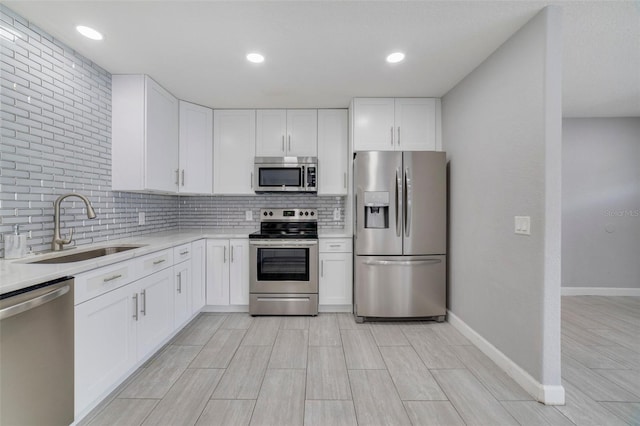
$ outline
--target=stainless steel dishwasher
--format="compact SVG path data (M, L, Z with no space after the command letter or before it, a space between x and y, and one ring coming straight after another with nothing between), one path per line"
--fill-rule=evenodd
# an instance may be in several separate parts
M73 277L66 277L20 290L0 295L0 425L70 425L74 419L74 318Z

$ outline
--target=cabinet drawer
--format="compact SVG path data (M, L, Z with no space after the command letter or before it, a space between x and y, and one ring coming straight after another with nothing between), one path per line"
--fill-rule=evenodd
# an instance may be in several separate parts
M75 276L75 288L74 295L76 305L129 283L136 279L133 261L125 261Z
M319 252L352 252L352 240L348 238L341 238L337 239L319 239Z
M173 255L174 263L179 263L191 259L191 243L187 243L173 248Z
M139 277L143 277L166 268L173 266L173 248L149 254L140 258L136 261Z

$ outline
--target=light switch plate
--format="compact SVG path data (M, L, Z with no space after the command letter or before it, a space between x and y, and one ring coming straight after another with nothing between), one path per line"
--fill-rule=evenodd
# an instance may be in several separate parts
M530 224L531 220L530 216L515 216L515 233L521 235L531 235L531 226Z
M145 212L139 212L138 219L138 224L141 225L145 225L146 223L146 216Z
M248 221L252 221L253 219L252 211L250 210L246 211L245 212L245 220Z
M339 208L334 208L333 216L333 220L338 221L339 221L341 217L341 213Z

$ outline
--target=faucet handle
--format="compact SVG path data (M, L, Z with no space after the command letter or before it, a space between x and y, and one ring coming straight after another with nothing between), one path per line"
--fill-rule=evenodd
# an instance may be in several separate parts
M68 239L63 239L62 238L60 243L64 245L66 244L70 244L73 240L74 228L70 228L69 233Z

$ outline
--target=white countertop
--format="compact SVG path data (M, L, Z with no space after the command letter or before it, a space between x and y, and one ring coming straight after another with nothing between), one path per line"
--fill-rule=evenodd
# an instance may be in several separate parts
M66 276L70 276L115 263L179 245L205 238L245 238L257 229L249 228L247 229L216 229L194 230L179 230L155 233L113 240L66 249L55 254L80 252L97 248L119 245L126 245L135 244L144 246L139 248L83 261L59 264L30 264L25 262L52 257L51 253L39 255L33 255L20 259L10 260L0 259L0 294L17 290ZM329 230L325 232L320 231L319 238L352 238L339 230Z

